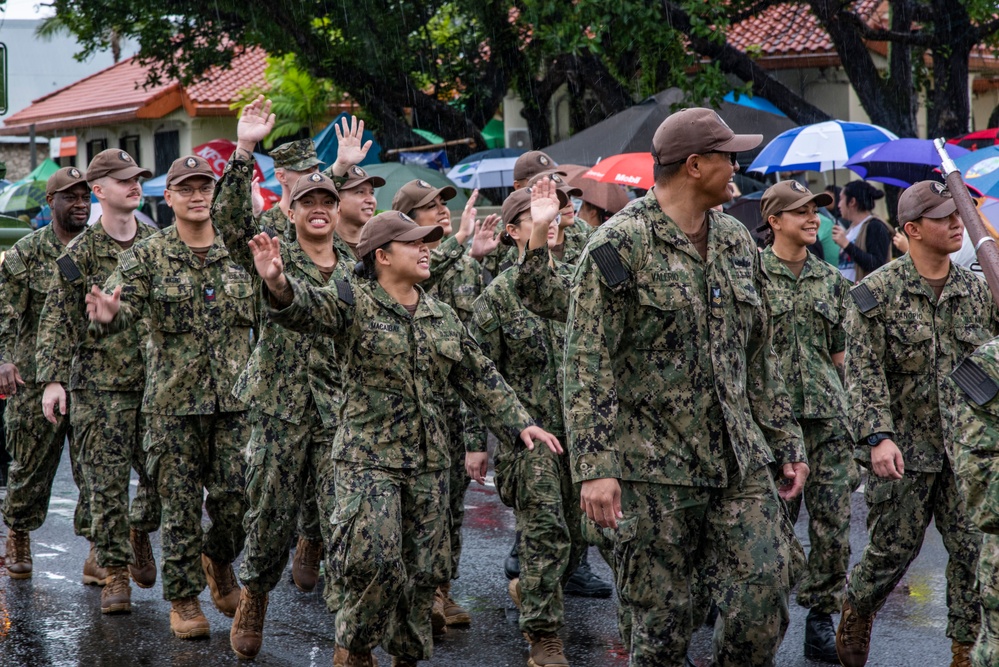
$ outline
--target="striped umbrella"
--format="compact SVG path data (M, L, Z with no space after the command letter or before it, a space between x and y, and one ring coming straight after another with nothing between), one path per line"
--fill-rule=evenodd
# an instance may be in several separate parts
M815 171L822 172L844 167L851 156L874 144L899 139L895 134L884 128L869 124L834 120L790 129L775 137L760 153L747 170L763 173L791 171Z

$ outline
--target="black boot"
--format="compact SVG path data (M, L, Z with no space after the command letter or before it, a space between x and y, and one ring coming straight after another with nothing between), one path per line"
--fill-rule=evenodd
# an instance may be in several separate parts
M588 563L588 553L584 551L582 560L563 588L565 594L582 597L599 598L607 598L611 596L613 589L611 585L593 574Z
M515 541L504 563L504 569L506 577L510 580L518 579L520 575L518 548L520 537L519 531L515 537Z
M834 664L840 664L836 649L835 629L830 614L811 609L807 615L805 632L804 653L806 658Z

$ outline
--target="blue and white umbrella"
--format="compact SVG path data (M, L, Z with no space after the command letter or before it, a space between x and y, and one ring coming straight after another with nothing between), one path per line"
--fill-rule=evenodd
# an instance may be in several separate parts
M834 120L790 129L775 137L760 153L747 170L765 173L789 171L815 171L822 172L843 167L851 156L871 145L897 139L896 135L885 128L869 124Z
M521 149L501 148L484 151L470 155L455 165L447 174L448 179L462 188L475 189L509 187L513 186L513 169L518 157L527 151Z

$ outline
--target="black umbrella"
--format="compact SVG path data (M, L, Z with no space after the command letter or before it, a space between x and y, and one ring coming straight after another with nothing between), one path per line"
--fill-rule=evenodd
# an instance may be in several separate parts
M682 104L684 94L679 88L669 88L574 135L544 149L556 162L586 165L593 165L602 158L623 153L649 152L655 131L664 119L672 113L671 104ZM719 114L737 134L762 134L764 138L761 147L782 132L798 125L785 117L737 104L723 102L718 109ZM740 155L740 162L747 166L760 150L756 149Z

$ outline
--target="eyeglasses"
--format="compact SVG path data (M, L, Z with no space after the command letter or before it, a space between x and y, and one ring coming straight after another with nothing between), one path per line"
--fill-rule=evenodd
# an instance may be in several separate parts
M215 189L215 183L208 183L198 188L194 188L190 186L182 186L174 188L167 188L170 190L178 194L183 197L192 197L196 189L200 194L208 196L212 195Z
M728 156L729 162L733 167L737 165L737 153L733 152L710 151L704 154L715 154L724 155Z

